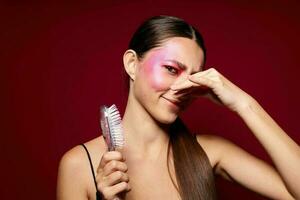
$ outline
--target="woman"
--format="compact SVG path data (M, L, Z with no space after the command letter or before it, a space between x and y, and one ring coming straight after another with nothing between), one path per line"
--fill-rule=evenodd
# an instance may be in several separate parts
M59 200L78 199L96 199L96 191L99 199L216 199L214 180L214 174L219 175L228 180L235 181L247 188L272 199L300 199L300 150L298 145L283 131L254 99L231 82L216 70L212 68L203 71L205 60L205 49L202 37L196 29L181 19L169 16L157 16L149 19L142 24L135 33L123 58L125 70L129 78L129 91L128 100L122 123L126 143L123 149L116 151L109 152L102 136L89 141L83 146L76 146L64 155L59 165L57 196ZM178 116L194 99L200 96L207 97L217 103L222 104L240 116L271 157L276 167L276 170L263 161L256 158L226 139L210 135L191 135ZM90 158L91 167L88 163Z

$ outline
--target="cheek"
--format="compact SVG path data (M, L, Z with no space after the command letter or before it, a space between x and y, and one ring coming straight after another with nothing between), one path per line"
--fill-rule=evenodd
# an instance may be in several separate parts
M169 77L171 76L168 74L167 74L163 67L164 66L157 65L153 65L149 64L149 65L145 67L145 74L147 78L148 83L150 84L152 88L158 91L160 90L164 90L168 89L173 82L173 79Z

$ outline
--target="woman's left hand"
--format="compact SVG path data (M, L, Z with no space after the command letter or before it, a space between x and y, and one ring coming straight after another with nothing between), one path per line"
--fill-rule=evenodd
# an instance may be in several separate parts
M215 69L211 68L204 71L199 72L188 76L188 78L183 81L179 82L175 82L171 87L172 90L178 91L187 90L189 94L191 93L197 96L203 96L207 97L213 101L217 103L222 104L229 108L231 110L237 112L242 108L248 105L249 101L253 98L231 82Z

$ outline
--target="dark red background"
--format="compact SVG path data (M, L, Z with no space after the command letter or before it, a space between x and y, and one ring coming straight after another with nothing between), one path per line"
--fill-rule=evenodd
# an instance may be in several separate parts
M3 81L2 98L3 104L1 143L1 190L0 199L55 199L57 168L60 157L69 149L78 144L99 136L98 107L103 104L115 104L124 112L126 100L126 92L123 80L122 56L133 33L141 21L150 16L161 14L174 15L183 18L195 26L203 33L207 48L207 66L214 66L227 77L258 100L262 105L298 144L300 137L297 133L298 127L299 99L298 78L300 62L298 58L300 41L299 4L293 1L280 2L276 1L252 1L246 4L239 1L190 1L179 3L168 1L112 1L92 3L43 3L15 1L1 2L0 18L1 76ZM271 163L270 159L260 144L237 116L225 109L205 100L200 99L182 116L192 131L221 135L233 141L251 153ZM264 199L237 185L218 179L217 184L220 199Z

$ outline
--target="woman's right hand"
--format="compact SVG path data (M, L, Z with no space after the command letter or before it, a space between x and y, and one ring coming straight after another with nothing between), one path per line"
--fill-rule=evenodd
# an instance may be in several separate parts
M125 194L122 192L127 192L131 189L128 183L129 182L129 178L127 173L126 173L128 168L125 162L124 163L125 159L121 153L122 152L116 151L108 151L103 154L99 166L97 170L96 180L97 182L97 187L99 191L102 195L105 200L113 200L122 198L120 193Z

